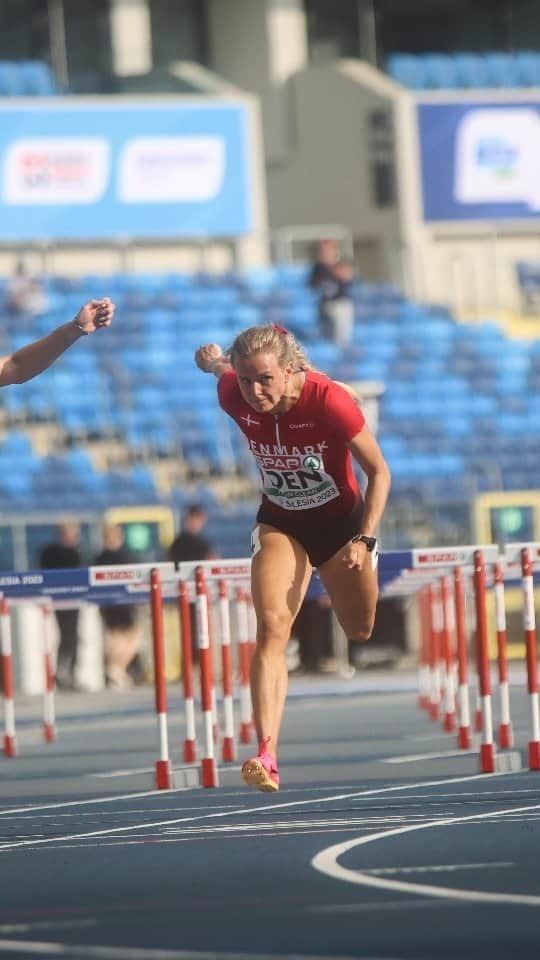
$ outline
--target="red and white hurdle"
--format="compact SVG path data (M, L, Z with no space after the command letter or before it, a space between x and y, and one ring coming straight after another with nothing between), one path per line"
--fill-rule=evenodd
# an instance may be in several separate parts
M497 758L494 734L490 650L487 608L487 593L492 588L494 597L500 717L497 742L500 748L508 751L514 744L510 707L505 596L505 579L520 579L523 601L523 623L526 654L527 686L531 719L531 735L528 746L528 766L530 770L540 770L540 717L533 570L540 570L540 544L510 544L501 555L495 545L434 551L442 564L453 568L454 589L452 602L448 577L434 569L431 581L419 580L419 607L422 626L420 648L422 686L419 691L419 704L426 708L425 667L430 663L431 679L428 712L432 719L438 719L443 708L443 727L450 732L453 728L452 710L453 700L452 676L457 665L457 744L460 749L470 749L472 743L469 695L466 601L467 594L475 607L472 652L478 693L475 728L480 735L480 770L487 773L506 766ZM452 650L452 636L455 630L456 647ZM429 559L429 551L423 551L422 557Z

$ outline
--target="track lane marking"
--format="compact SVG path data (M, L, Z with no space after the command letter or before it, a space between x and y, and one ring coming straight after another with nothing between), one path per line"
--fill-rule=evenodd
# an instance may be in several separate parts
M459 757L479 753L475 748L470 749L452 750L441 751L419 754L414 754L398 756L394 756L385 758L378 758L377 762L389 764L393 764L406 763L434 759L443 759L453 757Z
M369 796L379 796L402 792L411 789L424 789L428 787L483 780L512 775L511 773L499 772L491 774L482 773L463 777L396 785L388 787L335 795L263 805L261 796L261 805L249 808L243 806L236 809L206 814L157 821L118 827L113 827L95 831L74 833L70 835L49 837L37 840L22 840L0 844L0 851L7 851L23 847L66 841L76 840L124 833L133 830L149 830L159 827L219 818L236 815L245 815L295 807L354 799L358 799ZM78 801L72 801L64 805L71 806ZM26 807L24 812L31 812ZM115 798L106 798L110 801Z
M235 952L221 952L201 950L175 950L168 949L107 946L98 945L94 946L57 942L0 940L0 952L22 953L24 955L34 954L44 956L67 957L71 960L79 958L94 958L94 960L276 960L276 954ZM330 956L301 954L280 954L280 960L335 960L335 955ZM371 955L364 960L399 960L395 957ZM344 956L339 960L357 960L353 957Z
M351 850L380 840L399 836L416 831L440 827L452 826L484 820L540 810L540 803L536 805L488 812L461 817L455 817L402 827L357 838L326 848L312 858L311 865L320 872L332 878L359 885L410 894L446 899L453 899L473 902L496 903L510 903L531 906L540 906L540 896L523 894L495 893L437 886L386 879L376 876L364 871L357 871L343 867L337 862L339 857Z

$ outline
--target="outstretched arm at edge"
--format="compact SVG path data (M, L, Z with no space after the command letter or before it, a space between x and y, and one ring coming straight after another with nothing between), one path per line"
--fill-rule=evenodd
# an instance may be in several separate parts
M21 384L35 377L52 365L56 359L68 349L75 341L99 328L110 326L114 312L114 306L108 297L101 300L93 300L84 305L73 320L60 326L44 337L28 344L18 350L11 355L0 358L0 387L12 384Z

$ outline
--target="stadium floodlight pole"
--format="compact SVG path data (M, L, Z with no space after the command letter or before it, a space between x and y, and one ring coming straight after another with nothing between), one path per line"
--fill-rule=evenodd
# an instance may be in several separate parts
M522 585L523 593L523 621L526 649L528 686L531 714L531 739L528 745L529 770L540 770L540 720L537 651L533 574L533 566L530 548L524 547L521 552Z
M165 654L163 616L163 603L160 570L153 567L150 572L150 600L154 661L155 705L158 719L159 757L155 764L156 784L157 789L170 789L172 785L172 777L168 745L167 716L167 695L165 669Z
M2 665L4 711L4 730L3 751L6 756L13 757L17 754L15 727L14 696L11 625L10 610L8 602L4 596L0 594L0 634Z
M495 610L497 640L498 662L498 671L501 719L498 732L498 743L501 748L510 748L513 744L513 737L510 713L507 643L507 627L505 603L505 590L503 564L498 561L493 567Z
M194 695L192 638L189 587L189 581L182 579L178 585L178 609L180 625L181 647L181 666L184 702L186 732L184 742L183 757L185 762L195 762L197 749L196 738Z
M495 747L493 737L493 728L490 673L486 599L486 575L483 552L475 549L474 556L474 570L473 577L476 617L476 635L478 672L480 691L482 718L482 734L480 750L480 765L482 773L490 773L495 772Z
M56 738L55 715L55 684L53 662L52 607L50 601L46 600L41 605L42 617L43 656L44 670L43 722L42 727L43 738L45 742L53 742Z
M465 598L462 569L458 565L454 570L454 593L457 646L459 722L457 744L460 749L469 749L472 743L471 732L470 707L468 677L468 664Z

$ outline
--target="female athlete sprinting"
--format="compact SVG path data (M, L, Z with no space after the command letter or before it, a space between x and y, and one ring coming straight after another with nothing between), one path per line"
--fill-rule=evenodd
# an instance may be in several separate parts
M249 328L237 336L226 355L218 344L205 344L196 351L195 360L200 369L218 376L218 402L243 431L261 474L262 499L252 537L251 587L257 623L257 644L250 671L254 721L260 745L258 755L243 763L243 781L266 792L279 789L277 752L288 681L285 653L292 627L306 593L313 567L317 568L339 622L350 641L367 641L372 633L378 596L376 564L376 534L390 490L390 471L358 405L347 390L323 374L314 371L293 336L282 327L268 325ZM367 476L367 485L363 496L354 473L351 454Z

